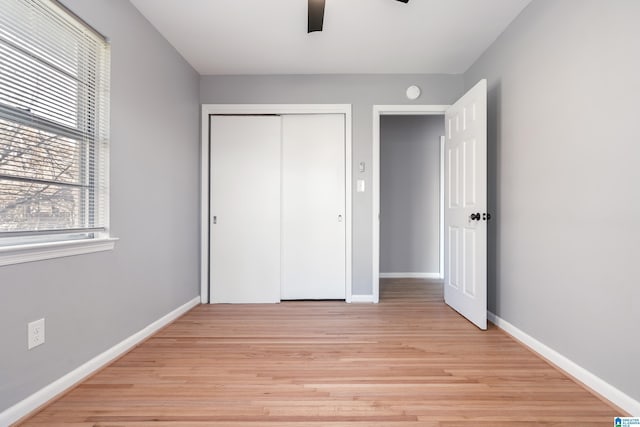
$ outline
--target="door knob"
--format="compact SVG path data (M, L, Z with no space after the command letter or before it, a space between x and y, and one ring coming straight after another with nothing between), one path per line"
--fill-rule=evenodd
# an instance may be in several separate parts
M478 221L482 218L481 217L480 213L473 213L470 215L470 219L472 220L476 220Z
M343 215L338 215L338 222L342 222L343 217L341 216Z
M489 213L483 213L482 215L482 219L486 221L491 220L491 214Z

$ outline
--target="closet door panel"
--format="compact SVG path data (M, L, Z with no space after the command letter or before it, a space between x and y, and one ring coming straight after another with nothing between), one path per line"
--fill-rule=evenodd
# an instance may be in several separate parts
M210 286L212 303L271 303L280 301L280 286L281 152L281 118L276 116L212 116L210 128L211 141L210 250Z
M345 194L345 115L335 114L322 115L300 115L282 116L282 131L282 268L281 299L345 299L346 241Z

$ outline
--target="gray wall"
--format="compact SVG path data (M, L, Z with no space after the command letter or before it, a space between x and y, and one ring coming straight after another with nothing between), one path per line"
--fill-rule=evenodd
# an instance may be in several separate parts
M444 119L442 115L424 116L403 116L390 115L381 117L380 136L380 271L386 273L439 273L440 191L440 136L444 134Z
M636 399L640 399L640 344L638 328L640 324L640 267L638 247L640 243L640 200L638 186L640 179L640 128L638 96L640 92L640 2L636 0L535 0L464 75L467 88L485 76L489 83L489 161L491 197L490 206L495 215L490 230L489 308L498 315Z
M110 38L112 43L111 126L111 216L112 234L120 239L114 251L0 267L0 412L198 295L199 245L199 137L198 76L194 71L136 10L127 0L67 0L63 2ZM42 317L46 317L46 344L27 352L26 323Z
M237 103L283 103L302 104L306 103L353 104L353 184L358 179L366 179L366 193L353 192L353 293L367 295L372 293L372 208L371 185L372 131L372 105L377 104L449 104L456 100L463 91L463 76L459 75L282 75L278 76L202 76L200 86L200 99L202 103L232 104ZM405 96L405 89L412 84L421 86L423 94L417 101L409 102ZM367 166L365 173L358 173L358 163L365 161Z

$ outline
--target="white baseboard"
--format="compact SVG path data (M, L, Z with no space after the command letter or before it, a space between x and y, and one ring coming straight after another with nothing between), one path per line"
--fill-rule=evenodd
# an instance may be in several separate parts
M374 300L373 295L352 295L350 301L352 303L374 303Z
M200 303L199 295L161 318L80 366L31 395L0 413L0 426L5 426L16 422L42 406L123 354L145 339L150 336Z
M577 380L597 394L598 394L620 408L635 416L640 416L640 402L634 399L584 368L516 327L493 313L487 312L488 320L520 342Z
M426 273L422 272L418 273L412 272L393 272L389 273L380 273L379 276L381 278L411 278L434 279L441 279L442 277L439 272L433 273Z

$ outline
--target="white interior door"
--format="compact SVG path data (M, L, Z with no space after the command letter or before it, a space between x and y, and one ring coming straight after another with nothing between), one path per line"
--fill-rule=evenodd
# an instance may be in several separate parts
M453 105L445 114L446 137L445 144L445 256L444 294L446 303L482 329L486 329L487 317L487 219L487 180L486 176L487 138L487 87L486 80L482 80Z
M346 246L345 189L345 117L340 114L317 115L293 115L283 116L282 221L282 272L281 299L345 299Z
M211 215L210 236L210 282L212 303L271 303L280 301L280 213L281 118L276 116L212 116L210 125L211 155L210 211Z

